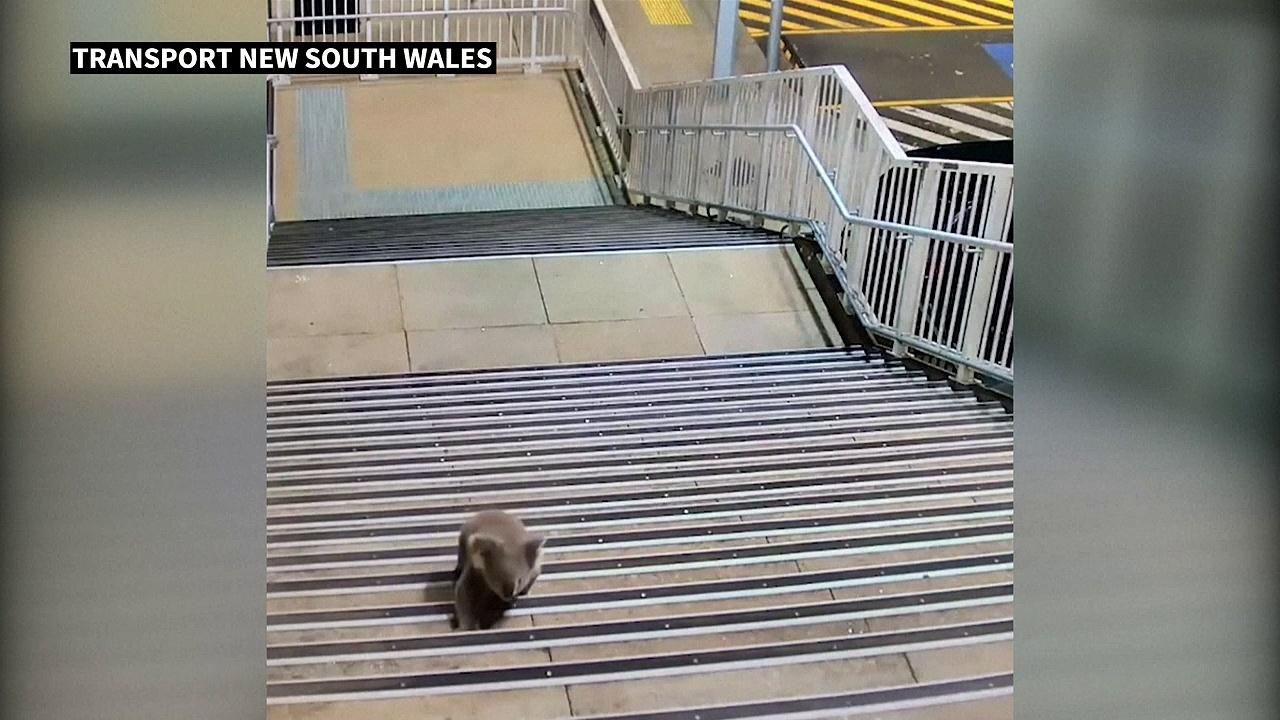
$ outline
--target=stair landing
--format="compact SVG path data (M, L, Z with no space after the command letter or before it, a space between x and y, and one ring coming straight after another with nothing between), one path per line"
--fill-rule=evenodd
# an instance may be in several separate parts
M610 200L564 72L548 71L542 74L381 79L372 81L299 81L276 88L275 126L278 139L276 215L281 221L609 204Z
M773 246L534 257L510 257L419 263L372 264L363 266L278 268L268 271L268 372L271 379L283 379L616 360L834 346L842 342L793 247Z

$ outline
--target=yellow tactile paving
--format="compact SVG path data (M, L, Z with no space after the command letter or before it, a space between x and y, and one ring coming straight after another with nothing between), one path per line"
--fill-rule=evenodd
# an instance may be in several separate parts
M942 29L973 27L993 29L1013 23L1013 0L787 0L784 9L784 29L788 31L820 31L835 32L867 28ZM741 0L740 17L753 36L762 35L768 31L770 0Z
M682 26L691 25L692 21L682 0L639 0L650 25L667 26Z

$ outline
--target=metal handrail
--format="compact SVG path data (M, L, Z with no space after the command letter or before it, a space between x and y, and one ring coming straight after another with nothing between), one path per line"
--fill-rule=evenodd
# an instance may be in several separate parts
M756 222L768 218L809 228L845 295L848 308L870 332L892 341L898 355L911 349L955 364L957 380L972 382L974 372L1012 383L1012 367L1009 287L1013 245L1004 241L866 216L848 204L804 130L796 124L710 123L702 125L680 124L635 124L622 126L639 138L655 135L671 138L655 147L650 139L638 167L639 193L653 200L719 208L752 216ZM945 194L937 183L943 164L906 160L881 166L883 184L871 184L872 191L908 188L914 195L914 218L926 217ZM771 134L795 142L803 159L801 168L791 159L765 163L779 148L757 140L760 164L752 172L728 168L736 155L733 138L740 134L752 139ZM774 173L790 190L789 210L780 213L776 202L761 201ZM831 214L814 204L800 178L812 174L824 189L817 194L830 202ZM701 134L729 139L708 147L702 139L680 153L677 137ZM690 179L708 171L724 178L710 187ZM745 172L746 192L730 190L731 174ZM882 233L842 240L852 226ZM894 173L916 173L912 181L894 186ZM975 169L952 163L945 172L961 174ZM945 269L929 261L948 257ZM977 175L993 183L997 176Z
M386 18L423 18L427 17L500 15L523 14L568 13L573 9L565 5L544 6L481 8L466 8L427 10L416 10L319 15L267 18L268 25L302 22L324 22L346 20L364 20Z
M594 7L601 20L606 32L606 37L612 40L612 48L619 58L629 86L632 91L640 90L641 85L633 65L625 48L620 39L611 17L606 8L603 0L590 0L590 4Z
M783 132L788 137L796 139L804 152L811 168L824 186L842 218L851 223L873 228L1004 251L1012 250L1012 243L997 241L966 235L868 218L850 209L835 187L830 174L800 127L794 124L768 125L726 124L704 125L623 125L624 129L636 132L668 131L695 132Z
M772 73L754 73L720 78L655 84L645 88L646 92L679 90L684 88L725 86L773 79L781 75L790 78L810 76L833 76L839 83L842 89L853 101L887 152L896 160L907 160L908 156L868 97L844 65L828 65L807 67Z

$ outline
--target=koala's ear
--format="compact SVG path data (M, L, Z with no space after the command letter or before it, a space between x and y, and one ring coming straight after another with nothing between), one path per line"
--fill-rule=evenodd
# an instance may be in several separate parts
M473 564L478 568L484 567L485 560L493 555L499 548L501 543L499 539L483 534L473 534L467 538L467 550Z
M540 556L547 537L540 535L533 535L528 538L525 543L525 549L527 560L530 565L536 564Z

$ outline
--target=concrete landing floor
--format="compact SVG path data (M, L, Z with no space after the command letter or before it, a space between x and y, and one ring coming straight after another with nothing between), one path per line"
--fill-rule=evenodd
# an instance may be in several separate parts
M836 346L841 341L793 247L772 247L479 260L272 270L268 280L268 377L279 379L584 362Z
M539 74L506 73L493 76L386 78L369 81L300 81L276 88L275 122L278 141L276 211L278 220L289 220L550 207L579 207L608 203L608 195L564 73L549 71Z

